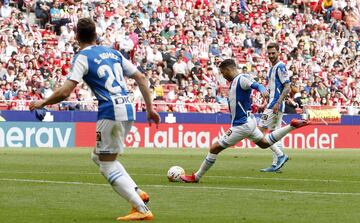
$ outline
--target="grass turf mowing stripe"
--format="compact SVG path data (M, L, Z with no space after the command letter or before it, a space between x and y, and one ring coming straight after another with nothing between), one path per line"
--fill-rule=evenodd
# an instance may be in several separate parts
M196 186L182 186L176 185L172 186L168 185L138 185L141 186L146 187L163 188L167 188L190 189L200 189L219 190L223 190L244 191L267 192L283 193L298 194L302 194L325 195L341 195L360 196L360 193L338 192L327 192L305 191L298 191L270 189L247 188L235 187L218 187ZM64 181L37 180L32 179L0 178L0 181L7 181L22 182L41 183L54 184L75 185L79 185L100 186L110 186L107 184L101 184L84 182Z
M206 178L210 178L237 179L241 179L262 180L285 181L295 181L312 182L341 183L360 183L360 181L353 181L331 179L320 179L298 178L281 178L273 177L275 178L265 177L260 177L238 176L231 176L207 175ZM47 172L39 171L41 172L31 171L0 171L0 173L7 174L42 174L63 175L98 175L101 173L77 172ZM139 176L146 176L165 177L165 175L163 174L139 174L133 173L130 175ZM268 173L271 174L282 174L280 173Z

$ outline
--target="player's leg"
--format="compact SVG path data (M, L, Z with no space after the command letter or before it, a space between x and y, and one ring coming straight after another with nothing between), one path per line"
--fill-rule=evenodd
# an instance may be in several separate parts
M133 123L132 121L125 121L123 122L118 122L119 127L120 131L118 131L119 137L117 137L118 139L118 144L120 148L120 154L124 153L125 146L124 148L125 143L125 139L130 130L131 130ZM140 197L146 205L148 203L150 199L148 194L140 189L135 182L128 173L124 167L120 162L117 162L119 168L121 169L128 181L132 186L136 192ZM133 213L137 211L136 207L133 206L132 211L131 209L130 213Z
M118 218L118 220L139 220L146 219L150 220L154 217L147 207L144 202L136 191L136 185L119 161L116 160L117 154L121 151L123 151L123 143L125 135L125 130L123 125L111 120L99 120L97 123L97 142L96 153L99 158L99 163L100 171L118 194L126 200L131 203L132 207L136 207L136 212L126 216Z
M280 157L284 155L282 144L281 140L276 143L270 146L270 147L273 152L273 161L272 165L276 165L278 160L278 157ZM282 125L283 115L283 113L282 112L278 112L273 119L273 126L271 126L270 133L274 131L275 130L280 129Z
M279 141L287 134L291 131L295 129L303 127L309 124L310 123L306 120L301 120L293 119L290 124L291 125L287 125L268 134L261 140L256 142L256 144L262 148L266 148L278 142ZM275 168L275 171L279 170L287 161L290 158L285 154L282 156L278 157L277 163Z
M222 136L220 138L216 143L212 144L207 155L201 165L197 172L191 175L189 175L181 176L181 178L184 182L191 183L197 183L204 174L215 164L218 154L223 150L229 147L234 145L238 142L242 140L247 135L249 130L247 130L247 124L242 125L244 126L232 127Z
M267 148L281 140L285 135L294 130L305 126L309 125L309 122L307 120L303 120L293 119L290 124L283 127L272 132L264 136L263 139L255 143L260 147L263 148Z
M142 199L146 205L149 201L149 197L148 194L140 189L133 180L127 172L123 165L119 162L116 162L116 164L120 170L124 173L125 177L127 177L129 182L130 182L135 190ZM94 150L91 154L91 158L98 167L100 164L99 156L100 155L96 154L96 148L94 148ZM132 122L122 122L123 126L124 125L123 129L125 130L125 136L127 135L131 128L132 124ZM122 154L124 151L124 149L121 142L119 142L117 143L121 145L120 152L118 153ZM100 136L100 134L97 135Z
M198 171L194 174L197 181L215 164L218 154L227 147L224 147L222 146L217 142L212 145L211 146L209 152L201 165Z
M192 174L193 175L187 175L181 176L181 179L184 181L182 182L191 183L197 183L204 174L214 165L217 158L217 155L223 150L227 148L220 145L219 142L215 142L217 143L212 144L207 155L206 156L204 160L200 166L197 172Z
M268 130L271 132L277 128L281 128L282 114L280 111L278 114L273 114L273 113L272 109L266 109L261 117L259 125L259 128L265 136ZM269 147L272 150L273 154L273 160L272 165L266 168L261 169L260 171L265 172L275 172L275 168L277 163L278 157L280 157L284 155L282 149L281 142L279 142L274 144Z

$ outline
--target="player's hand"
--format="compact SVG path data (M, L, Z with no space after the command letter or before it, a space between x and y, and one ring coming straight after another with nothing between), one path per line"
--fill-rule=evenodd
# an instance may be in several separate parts
M151 109L152 110L147 111L147 120L148 120L150 125L151 125L151 121L155 121L153 122L157 125L155 126L158 127L158 123L159 124L161 120L160 116L155 110Z
M40 101L32 101L29 106L30 111L32 111L36 109L40 109L44 107L44 103L41 99Z
M278 114L279 109L280 105L279 103L275 103L275 105L273 107L273 112L274 114Z

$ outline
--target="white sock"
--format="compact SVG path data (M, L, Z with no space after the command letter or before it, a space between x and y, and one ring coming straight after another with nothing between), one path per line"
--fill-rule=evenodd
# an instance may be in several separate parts
M116 166L117 164L119 169L120 167L121 171L125 174L124 175L128 177L129 182L132 182L132 185L136 192L140 195L142 192L142 191L136 184L127 172L126 170L120 162L116 162ZM93 152L91 154L91 158L98 167L100 164L99 156Z
M195 177L198 179L200 179L212 166L215 162L217 157L217 154L213 154L209 152L206 157L205 159L201 165L199 169L195 174Z
M127 180L131 186L132 188L133 186L134 190L137 188L138 188L135 182L134 181L127 172L123 165L119 162L117 160L116 164L118 169L120 169L121 172L124 173L124 177L128 178L127 179Z
M287 125L283 127L274 131L269 134L266 135L265 138L270 145L272 145L281 140L286 134L295 129L295 128L289 125Z
M118 161L100 161L100 171L112 186L115 191L122 197L126 200L130 202L139 212L145 213L149 210L135 190L133 179L129 180L128 174L125 174L120 166Z
M279 142L276 143L271 146L270 148L273 152L273 161L272 165L276 165L278 157L284 155L284 154L281 148L282 148L282 144L280 140Z

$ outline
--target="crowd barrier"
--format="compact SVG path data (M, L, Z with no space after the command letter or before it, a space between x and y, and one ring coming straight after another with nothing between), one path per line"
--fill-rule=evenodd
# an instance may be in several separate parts
M48 112L42 122L36 116L34 112L24 111L2 111L0 115L0 147L26 147L30 148L37 147L67 148L80 147L94 147L96 135L95 126L97 112L69 111L56 111ZM145 113L141 112L137 114L137 120L126 138L126 145L129 147L170 148L206 148L229 128L230 115L221 113L211 114L189 113L161 113L162 123L157 128L154 124L150 126L147 122ZM284 138L283 142L284 148L321 149L333 149L352 148L356 149L360 148L360 140L358 140L360 135L360 116L354 116L342 115L341 124L325 125L312 125L292 132ZM255 148L255 145L248 140L244 140L235 146L241 148ZM292 118L300 118L300 115L284 115L284 124L289 123Z

